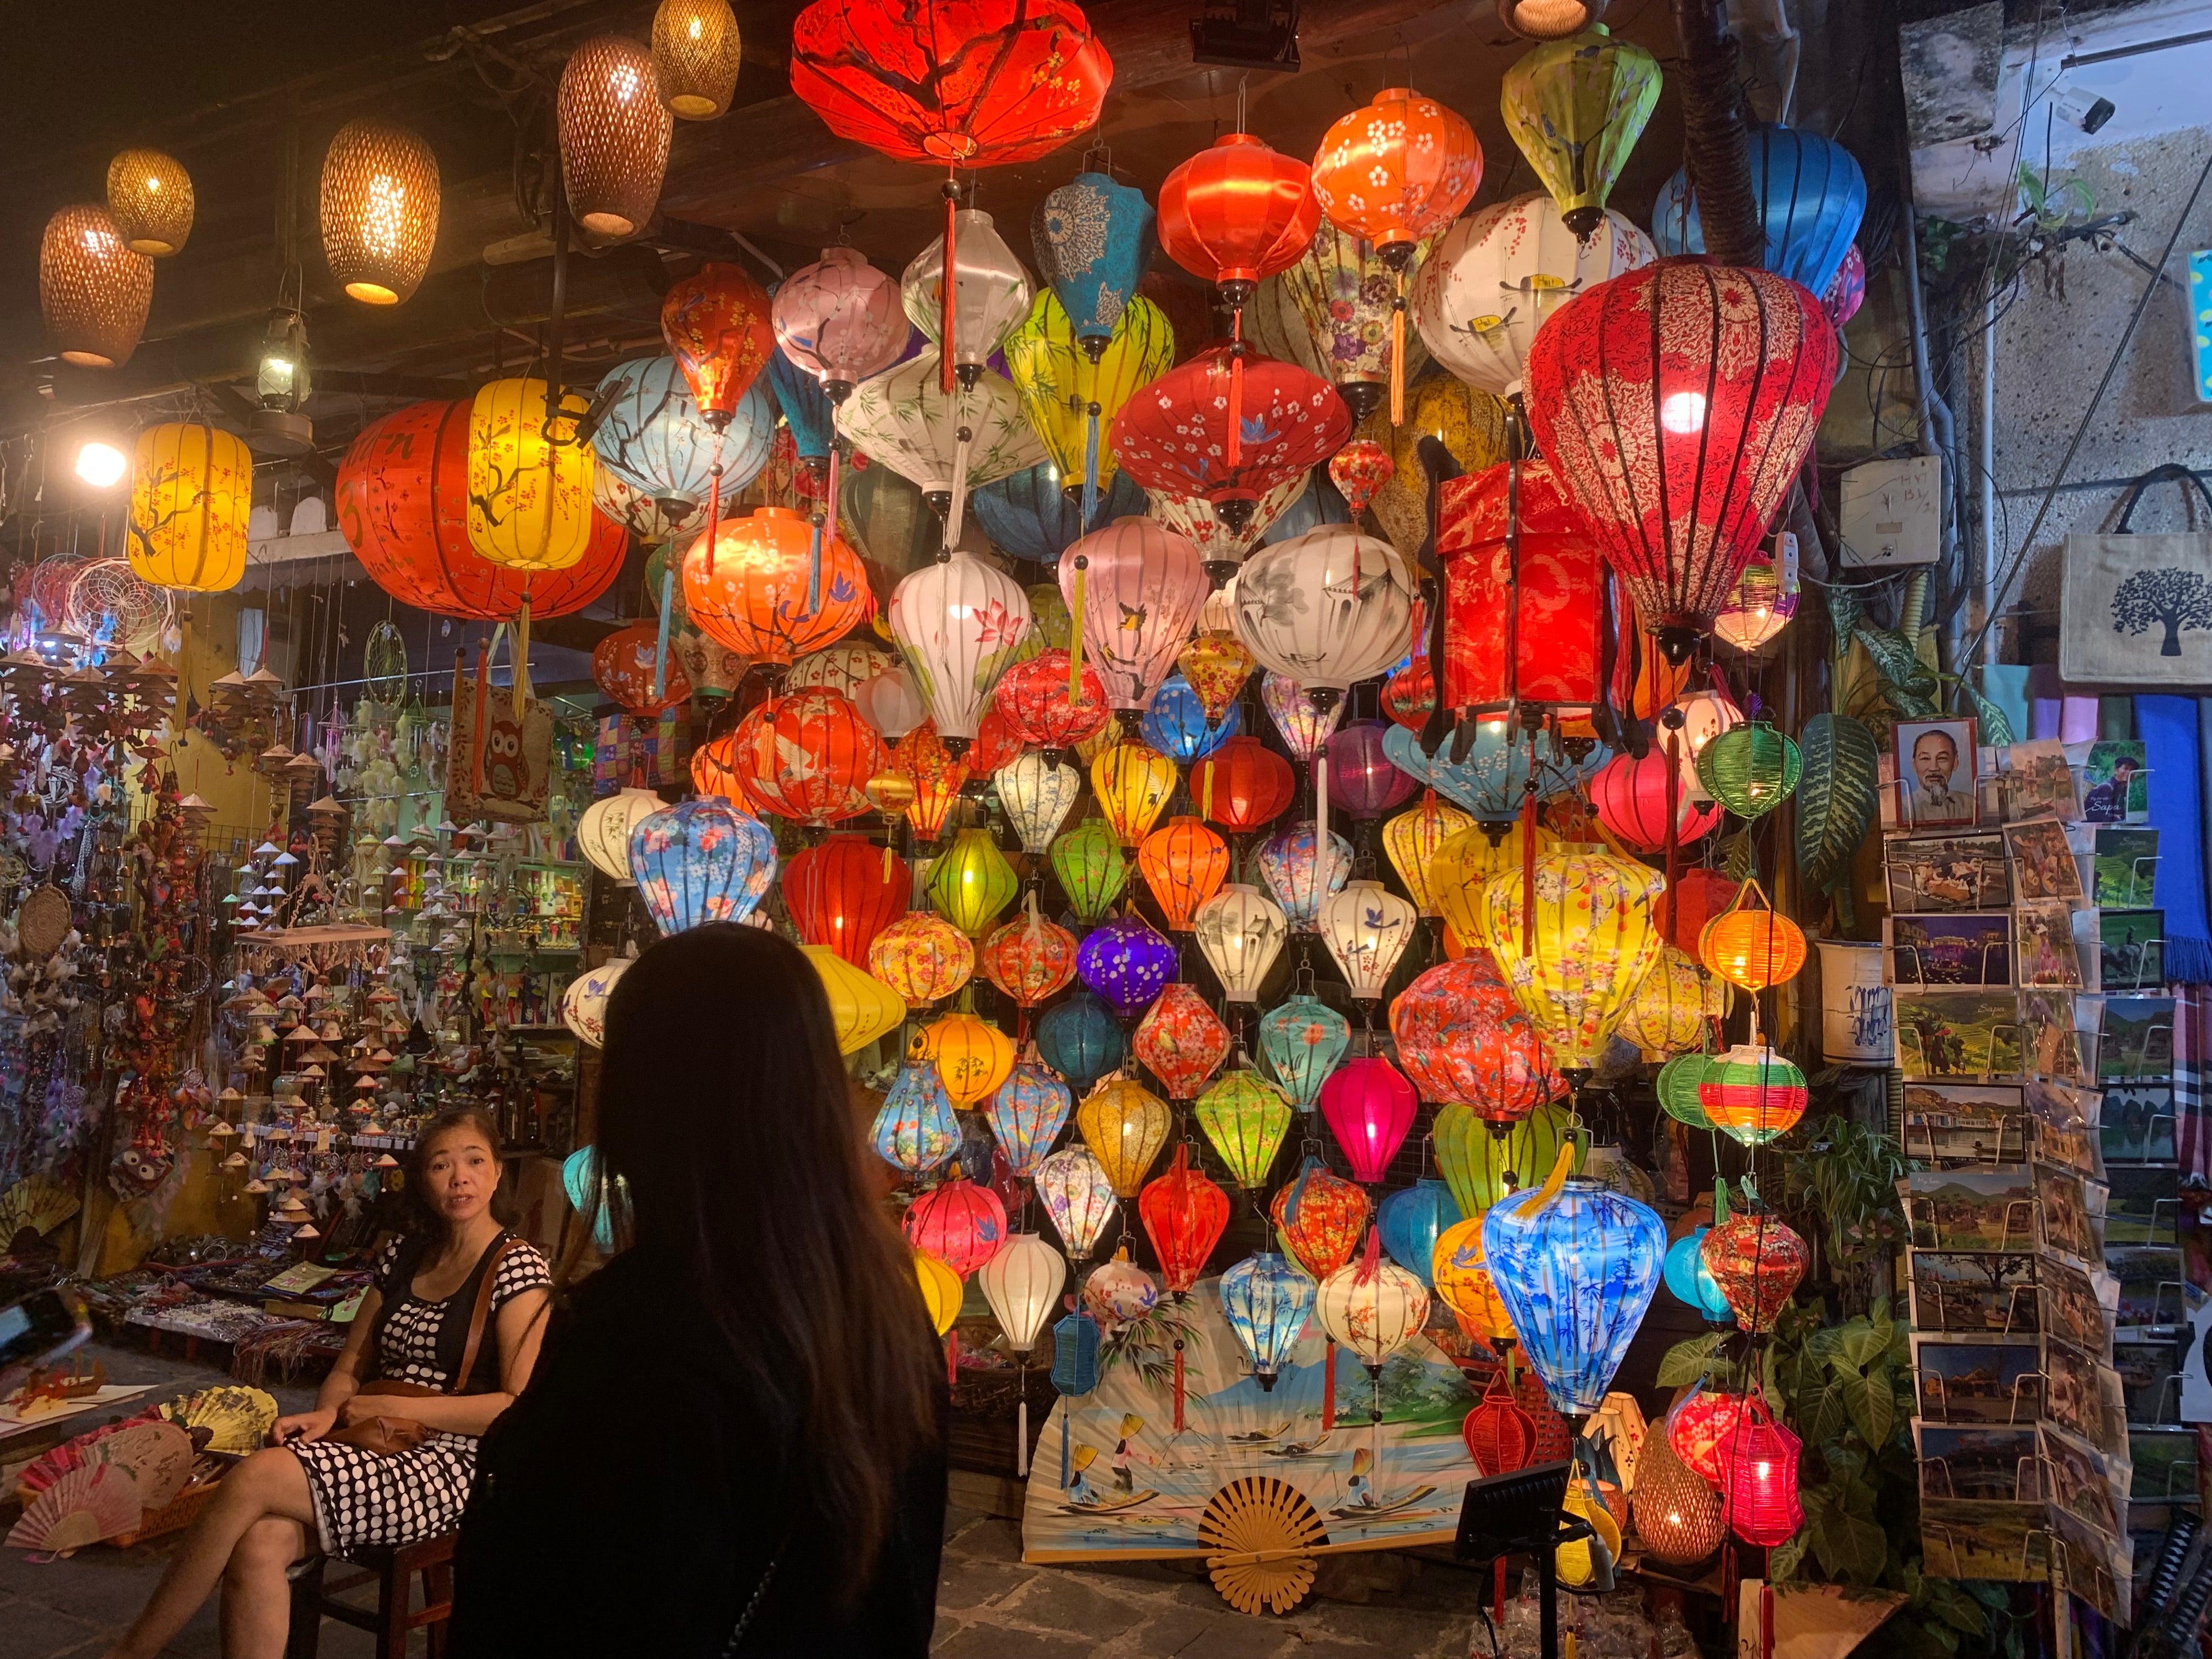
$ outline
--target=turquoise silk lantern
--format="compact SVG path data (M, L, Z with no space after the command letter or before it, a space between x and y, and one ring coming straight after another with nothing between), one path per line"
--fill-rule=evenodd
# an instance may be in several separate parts
M1040 1018L1035 1033L1040 1055L1078 1093L1086 1093L1102 1077L1122 1065L1127 1040L1114 1013L1100 998L1086 991L1077 991L1046 1012Z
M1392 765L1485 822L1508 821L1520 815L1530 773L1531 740L1520 728L1504 720L1486 719L1475 721L1463 752L1456 734L1446 736L1433 756L1425 750L1416 732L1394 724L1382 737L1383 754ZM1546 732L1534 739L1536 781L1540 799L1574 789L1578 780L1589 780L1612 755L1603 744L1595 744L1580 760L1570 756L1556 738Z
M1056 563L1064 550L1089 532L1100 529L1121 517L1141 516L1147 507L1144 490L1118 470L1102 487L1097 507L1085 522L1079 499L1071 498L1063 487L1066 481L1048 460L979 488L969 496L969 507L992 543L1006 554L1048 566Z
M773 835L758 819L717 797L689 800L644 816L632 828L628 854L631 876L662 935L668 935L708 922L745 921L774 880L778 861Z
M1108 173L1086 170L1047 194L1032 216L1032 247L1041 274L1067 313L1079 343L1093 362L1098 362L1151 263L1156 246L1156 215L1140 191L1116 183Z
M1383 1247L1391 1259L1419 1278L1423 1285L1433 1289L1433 1255L1437 1237L1464 1218L1446 1182L1439 1178L1423 1177L1410 1188L1390 1194L1378 1206L1376 1223Z
M1522 1346L1554 1408L1575 1419L1598 1410L1659 1285L1666 1249L1665 1224L1654 1209L1595 1182L1570 1179L1554 1194L1540 1186L1504 1196L1486 1212L1481 1231L1486 1261Z
M1271 1391L1279 1371L1287 1365L1314 1310L1316 1283L1279 1253L1263 1250L1224 1271L1218 1285L1224 1315L1239 1343L1252 1361L1255 1377L1263 1392Z
M797 455L818 471L825 470L835 428L835 409L815 375L792 362L779 346L769 355L768 376L775 402L792 431Z
M1735 1315L1722 1288L1703 1261L1702 1245L1711 1228L1700 1225L1668 1248L1664 1260L1663 1276L1667 1288L1677 1298L1694 1308L1709 1324L1727 1328L1736 1324Z
M1826 294L1854 240L1865 211L1869 194L1863 170L1846 149L1817 133L1768 124L1753 129L1747 139L1753 190L1759 203L1765 238L1765 268L1797 283L1815 295ZM1703 253L1705 246L1697 206L1686 173L1678 170L1668 182L1653 212L1653 237L1662 254Z
M1322 1085L1340 1062L1350 1043L1350 1025L1344 1017L1308 993L1300 992L1269 1012L1260 1021L1260 1042L1262 1057L1273 1079L1300 1111L1314 1110Z

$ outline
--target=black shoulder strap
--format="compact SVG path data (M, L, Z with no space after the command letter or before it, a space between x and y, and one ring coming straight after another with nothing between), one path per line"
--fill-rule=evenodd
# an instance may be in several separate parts
M2144 490L2153 484L2169 482L2180 485L2193 485L2204 499L2208 507L2212 509L2212 490L2200 474L2183 464L2170 462L2155 466L2133 479L2122 500L2119 516L2113 533L2131 533L2131 516Z

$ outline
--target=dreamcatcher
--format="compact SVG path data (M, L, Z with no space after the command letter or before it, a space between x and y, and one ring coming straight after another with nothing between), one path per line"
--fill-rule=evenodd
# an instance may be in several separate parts
M168 591L141 580L125 560L96 559L75 567L65 604L65 627L86 638L142 652L159 642L173 621L173 605Z
M388 620L375 624L364 647L364 686L367 696L376 703L396 708L404 700L409 683L410 663L404 641L400 631Z
M71 589L76 578L97 556L58 551L35 564L19 582L19 607L34 610L38 625L58 629L68 626Z

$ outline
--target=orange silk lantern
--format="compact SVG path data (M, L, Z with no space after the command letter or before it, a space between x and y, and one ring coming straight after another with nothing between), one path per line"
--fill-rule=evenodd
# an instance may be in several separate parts
M1316 1283L1347 1264L1372 1213L1371 1202L1363 1188L1329 1173L1316 1158L1307 1158L1296 1177L1279 1191L1269 1209L1287 1251Z
M1698 954L1705 965L1716 975L1753 993L1788 981L1803 968L1808 949L1803 933L1796 924L1772 909L1756 880L1746 884L1734 907L1705 924L1699 936Z
M642 717L655 715L689 700L693 691L687 674L672 653L666 659L659 691L655 688L655 665L659 643L659 629L651 623L637 623L615 631L601 640L592 652L592 677L599 688L627 713Z
M621 572L629 540L622 525L597 514L587 549L578 562L558 570L531 572L494 565L475 551L467 536L468 440L471 400L422 402L395 410L362 430L349 447L338 471L336 493L337 521L348 545L378 586L399 602L438 615L466 620L504 620L518 616L526 600L536 619L572 614L598 599Z
M887 763L888 753L880 738L848 700L830 690L817 689L765 702L748 713L727 738L732 768L746 800L757 811L772 813L809 826L830 824L872 810L863 787Z
M922 1006L950 996L972 976L975 960L973 944L960 930L933 912L914 912L881 929L868 947L866 970L893 989L912 1007Z
M935 1066L947 1094L955 1104L970 1108L994 1093L1011 1074L1016 1056L1012 1042L995 1027L972 1014L957 1012L935 1021L920 1033L918 1045L921 1054Z
M682 569L685 606L696 626L735 653L772 665L783 665L835 641L868 617L872 601L861 560L842 539L828 534L822 539L820 582L813 587L813 530L810 521L792 509L769 505L745 518L719 521L695 538L683 556Z
M660 319L663 337L683 374L702 416L716 432L726 430L742 397L766 367L775 346L770 301L763 289L741 266L711 261L693 276L672 286L664 298Z
M735 803L745 799L734 763L734 751L731 733L701 745L693 751L690 763L690 773L695 792L701 795L715 797Z
M915 834L924 842L933 842L941 836L949 815L969 775L966 758L952 757L937 734L933 722L926 721L902 738L894 750L888 769L906 780L914 793L904 813Z
M1218 891L1227 877L1231 860L1225 842L1196 818L1183 814L1146 836L1139 848L1137 863L1171 931L1189 931L1195 911Z
M1077 939L1066 930L1034 913L1019 915L996 929L985 939L979 954L983 971L993 985L1025 1011L1067 986L1076 973Z
M1289 763L1255 736L1233 736L1191 769L1190 793L1206 819L1235 835L1252 834L1280 815L1291 805L1296 781Z
M1173 1103L1193 1101L1226 1058L1230 1045L1230 1031L1204 998L1188 983L1173 982L1164 989L1135 1029L1131 1044L1133 1053L1162 1083Z
M911 878L904 863L860 835L836 834L793 855L783 866L782 888L786 906L804 944L827 947L856 968L867 969L869 946L881 931L906 913L911 895Z
M1188 1143L1178 1146L1170 1170L1145 1187L1137 1201L1140 1220L1158 1256L1164 1288L1174 1293L1187 1292L1200 1276L1226 1225L1231 1208L1226 1193L1201 1172L1189 1168Z

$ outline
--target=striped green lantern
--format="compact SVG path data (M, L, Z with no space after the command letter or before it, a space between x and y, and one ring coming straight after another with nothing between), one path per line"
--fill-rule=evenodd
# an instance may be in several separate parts
M1765 1145L1780 1137L1801 1120L1808 1101L1808 1081L1801 1067L1768 1046L1747 1043L1736 1045L1706 1067L1698 1082L1698 1097L1704 1113L1716 1127L1747 1147Z
M1699 1097L1699 1086L1713 1055L1701 1052L1678 1056L1662 1066L1654 1082L1659 1103L1667 1114L1692 1128L1711 1129L1717 1127L1705 1111Z
M1086 924L1096 924L1121 895L1129 878L1129 865L1116 836L1103 819L1089 817L1058 837L1051 845L1048 855L1054 872L1075 916Z
M1796 790L1802 770L1802 755L1796 744L1763 720L1740 726L1713 737L1697 755L1696 768L1699 781L1707 793L1741 818L1754 819L1773 811Z
M1508 1124L1493 1123L1462 1104L1449 1103L1437 1110L1431 1132L1438 1167L1463 1217L1478 1218L1512 1191L1538 1184L1547 1176L1572 1128L1569 1109L1553 1103L1537 1107L1527 1118Z
M1293 1117L1291 1105L1282 1092L1247 1066L1226 1073L1197 1098L1194 1113L1206 1139L1241 1188L1253 1192L1263 1186Z

